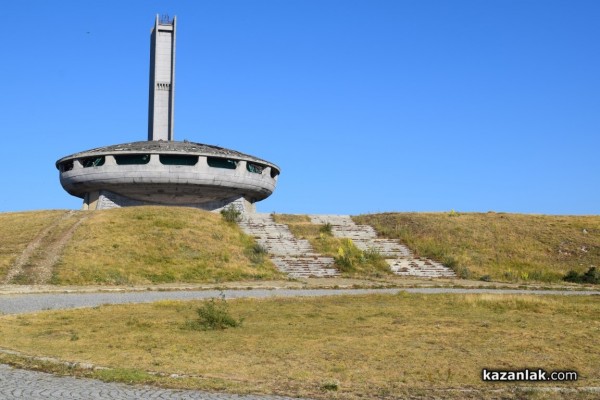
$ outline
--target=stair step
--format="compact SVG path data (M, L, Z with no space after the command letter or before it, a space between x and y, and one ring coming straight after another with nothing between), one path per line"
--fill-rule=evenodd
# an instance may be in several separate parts
M324 224L328 223L332 225L332 232L335 237L350 238L357 247L364 251L371 249L376 251L386 258L392 272L398 275L407 276L448 277L456 277L454 271L440 263L426 259L415 258L409 249L396 240L390 239L377 238L376 232L371 226L355 224L351 217L346 215L310 215L311 222L317 224Z
M396 275L413 276L442 277L456 277L454 271L446 267L441 264L427 259L407 258L405 259L400 259L386 260L390 266L390 268Z
M278 269L292 277L324 277L339 276L339 271L333 267L334 262L333 258L316 254L307 240L294 237L285 224L276 223L270 214L256 214L247 215L239 224L246 233L254 237L260 245L266 248ZM356 246L363 251L370 250L375 250L385 258L393 273L401 276L438 277L456 277L454 271L435 261L426 259L416 258L407 247L396 240L390 239L378 238L376 232L370 225L356 225L348 215L310 215L311 222L317 224L324 224L328 223L332 225L332 233L335 237L351 239Z
M288 225L275 223L271 215L267 214L251 214L238 224L244 232L254 237L259 244L267 249L271 259L278 269L292 277L330 277L340 275L338 271L333 267L334 261L332 257L324 257L315 253L308 240L296 238L289 230Z

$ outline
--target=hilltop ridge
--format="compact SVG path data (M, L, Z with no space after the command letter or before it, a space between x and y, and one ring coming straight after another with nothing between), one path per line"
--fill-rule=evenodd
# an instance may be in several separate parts
M5 213L0 214L0 283L8 284L99 285L142 285L214 283L242 281L290 280L269 258L265 248L243 232L236 224L228 223L218 214L191 208L144 206L90 212L57 210ZM453 269L459 277L465 279L518 284L532 282L563 283L564 276L571 271L582 274L590 268L600 266L600 216L553 216L495 213L388 213L354 216L355 223L374 227L381 239L397 239L418 257L427 257ZM306 216L281 220L290 226L299 239L319 240L323 227ZM344 278L363 278L401 285L403 278L379 272L375 269L346 273L338 266ZM338 248L330 248L327 256L335 258ZM327 244L337 246L339 241L331 239Z
M255 253L255 241L241 232L237 226L224 222L220 215L192 208L150 206L113 209L92 212L80 211L43 211L0 214L0 280L5 283L78 285L95 284L124 285L159 283L188 282L193 283L244 280L282 279L281 275L264 255ZM43 280L37 272L41 269L45 270Z

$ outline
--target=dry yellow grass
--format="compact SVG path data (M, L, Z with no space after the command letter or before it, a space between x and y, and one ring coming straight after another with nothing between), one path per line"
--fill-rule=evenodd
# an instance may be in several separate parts
M390 213L355 216L356 223L372 225L381 236L399 239L418 255L433 258L453 267L463 277L478 278L489 276L491 280L512 282L527 281L559 282L570 269L582 273L592 266L600 267L600 216L556 216L495 213Z
M598 350L600 331L600 308L596 297L477 295L423 295L402 293L394 295L345 296L305 299L236 300L228 302L231 315L245 318L242 327L219 331L196 331L185 329L185 321L194 318L198 301L189 303L165 301L152 304L107 306L69 311L52 311L29 315L0 317L0 346L35 355L51 356L70 361L88 362L119 369L95 373L105 379L159 383L169 386L346 399L371 398L396 398L412 394L423 394L461 398L467 394L459 389L491 390L525 386L574 388L600 385L600 354ZM480 381L483 367L501 369L543 368L547 370L577 370L580 379L575 383L491 384ZM176 380L149 375L145 371L190 375Z
M66 214L66 211L51 210L49 211L39 211L4 213L0 213L0 280L1 282L8 270L15 261L18 255L22 253L30 242L45 229L57 221Z
M166 207L131 207L111 210L96 211L81 225L65 249L59 264L55 269L52 282L56 284L135 284L185 282L193 283L282 278L268 258L254 251L255 241L242 233L238 226L224 222L219 214L188 208Z

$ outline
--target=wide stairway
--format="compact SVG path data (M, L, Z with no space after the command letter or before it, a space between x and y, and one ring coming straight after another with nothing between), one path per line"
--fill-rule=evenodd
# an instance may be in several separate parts
M272 260L279 270L293 277L330 277L339 275L339 271L333 267L333 258L316 254L307 240L295 238L285 224L279 224L275 222L270 214L258 213L246 214L239 224L245 233L254 237L260 245L268 251Z
M348 215L309 215L313 224L324 224L328 223L332 225L332 232L335 237L344 238L350 238L357 247L362 250L372 250L376 251L384 257L390 266L390 268L396 275L407 276L429 277L433 278L446 277L456 277L454 271L438 262L425 258L415 257L407 247L399 243L397 240L377 238L375 230L370 225L357 225Z

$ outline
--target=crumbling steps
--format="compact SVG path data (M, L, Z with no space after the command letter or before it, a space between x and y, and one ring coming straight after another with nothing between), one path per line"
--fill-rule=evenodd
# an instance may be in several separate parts
M279 270L287 274L291 277L331 277L339 275L339 271L333 267L334 259L330 257L326 257L317 255L300 257L292 256L278 256L272 257L272 260Z
M446 267L442 264L429 259L413 258L408 258L388 259L386 260L390 266L390 268L396 275L405 276L432 277L455 278L456 274L450 268Z
M415 257L407 247L396 240L390 239L377 238L377 233L370 225L356 225L349 215L310 215L311 222L317 224L332 224L332 233L335 237L351 239L356 246L363 251L370 250L376 251L384 257L390 266L391 271L395 274L403 276L413 276L437 278L440 277L456 277L454 271L438 262L428 259Z
M378 251L384 258L407 257L411 256L410 250L396 240L390 239L377 238L377 233L370 225L356 225L348 215L310 215L311 222L315 224L332 224L332 235L339 238L350 238L356 246L363 251L370 250Z
M270 214L255 213L247 214L239 224L244 232L254 237L260 245L264 247L269 253L273 262L279 270L293 277L327 277L336 276L340 273L333 266L334 260L330 257L325 257L315 253L308 240L295 238L286 224L279 224L275 222Z
M352 241L360 249L364 251L373 250L377 252L385 258L411 257L411 251L405 246L392 239L357 239Z

